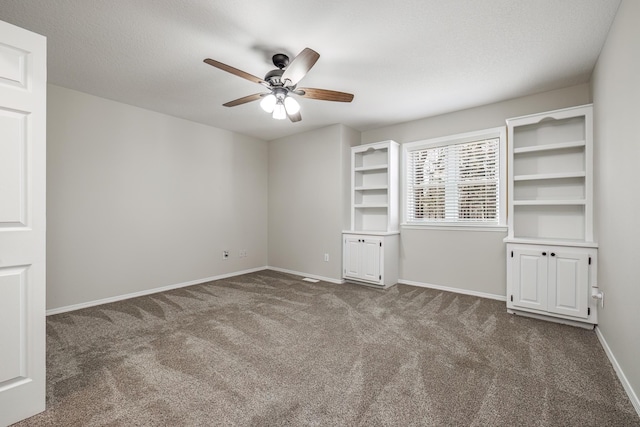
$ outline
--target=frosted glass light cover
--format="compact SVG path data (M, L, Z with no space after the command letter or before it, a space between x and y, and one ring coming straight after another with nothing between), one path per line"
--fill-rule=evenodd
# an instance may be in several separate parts
M273 114L273 118L278 120L282 120L286 118L286 113L284 105L280 102L278 102L274 107Z
M260 103L261 108L266 112L268 113L272 113L276 104L277 99L276 98L273 94L268 94L270 95L265 96Z
M298 102L293 98L291 96L287 96L284 101L284 105L286 109L286 112L291 115L298 113L300 110L300 106Z

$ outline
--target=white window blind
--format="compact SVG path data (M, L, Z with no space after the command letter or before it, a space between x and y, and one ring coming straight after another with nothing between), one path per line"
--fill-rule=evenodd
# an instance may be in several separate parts
M405 219L407 223L455 223L498 224L500 220L500 137L442 145L420 147L406 151L406 214Z

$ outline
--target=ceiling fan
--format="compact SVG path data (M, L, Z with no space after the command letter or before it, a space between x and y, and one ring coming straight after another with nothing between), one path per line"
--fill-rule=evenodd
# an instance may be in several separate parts
M325 89L307 88L297 88L297 85L319 59L320 55L310 48L306 48L290 61L287 55L280 53L273 55L272 60L277 69L269 71L263 79L215 60L207 58L204 62L217 68L248 80L265 86L269 91L250 95L226 103L222 106L231 107L261 99L260 105L267 112L271 114L274 119L284 119L288 117L292 122L301 121L300 106L293 95L311 99L341 102L352 102L354 95L352 94Z

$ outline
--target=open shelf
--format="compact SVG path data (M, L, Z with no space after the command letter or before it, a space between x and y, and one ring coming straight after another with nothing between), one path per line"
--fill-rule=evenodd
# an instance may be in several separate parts
M567 149L569 148L584 147L586 143L583 139L579 141L567 142L548 144L536 146L531 146L518 148L514 148L513 152L516 154L535 152L547 151Z
M353 165L354 170L366 170L370 168L378 168L380 167L387 168L389 161L389 152L388 147L379 146L375 147L370 144L366 149L355 151L353 158Z
M354 191L363 191L361 192L368 191L387 190L388 188L388 186L384 185L380 185L376 186L364 186L356 187L355 186Z
M525 149L533 149L533 147L552 147L557 145L568 144L577 141L587 141L586 122L586 116L579 113L571 117L566 117L568 113L570 116L572 112L558 114L554 112L535 115L509 120L516 125L512 126L513 130L513 151Z
M539 175L570 174L585 173L585 152L584 147L569 147L556 150L533 151L525 152L513 157L512 165L514 176L527 175Z
M514 238L531 238L585 241L585 208L584 204L578 205L514 205Z
M557 200L514 200L513 202L514 206L548 206L559 205L557 206L566 205L585 205L587 200L559 199Z
M513 178L514 181L545 180L555 180L560 179L579 178L583 178L586 176L586 172L582 171L577 172L555 173L536 174L524 175L515 175Z
M369 190L356 190L354 196L354 208L362 207L366 207L374 205L379 207L388 206L388 193L386 189L373 189Z
M383 164L381 165L363 166L354 168L354 171L359 172L374 171L381 170L385 170L389 169L387 164Z

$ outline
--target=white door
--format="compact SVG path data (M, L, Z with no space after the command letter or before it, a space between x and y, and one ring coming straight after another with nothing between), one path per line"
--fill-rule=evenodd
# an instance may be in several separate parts
M560 314L583 318L588 318L589 289L588 276L588 254L585 252L559 250L552 248L550 253L549 264L548 311Z
M513 297L513 306L547 311L547 287L548 255L545 249L531 248L514 248L513 252L512 263L512 269Z
M360 252L362 239L351 236L346 236L345 240L343 260L344 270L344 277L359 278L361 274L361 257Z
M362 273L361 278L364 280L371 281L377 283L381 283L381 240L373 238L364 238L362 245L362 254L361 258L362 264Z
M45 224L46 142L46 41L44 37L0 21L0 425L8 425L45 410Z

